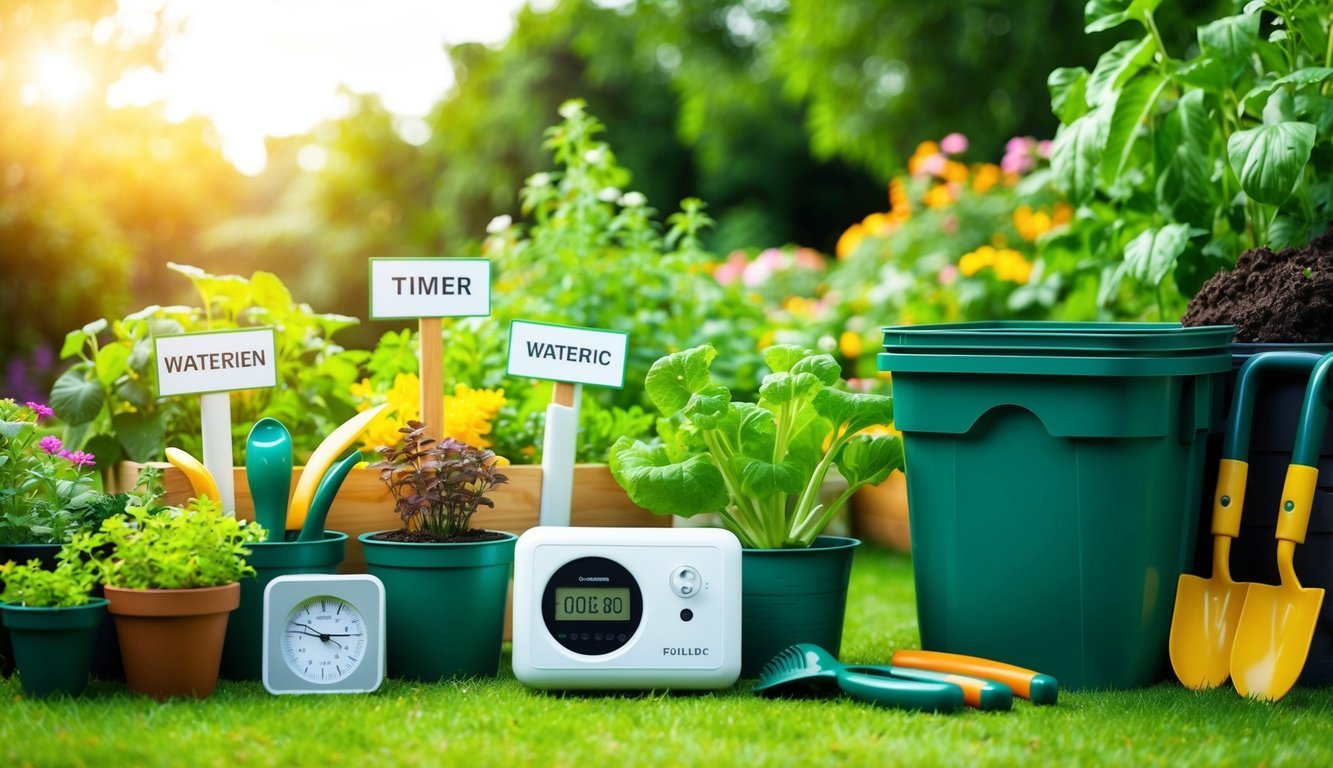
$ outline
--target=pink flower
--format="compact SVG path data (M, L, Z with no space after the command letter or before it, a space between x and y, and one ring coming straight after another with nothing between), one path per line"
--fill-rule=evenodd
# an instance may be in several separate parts
M729 254L727 261L717 267L713 274L715 278L721 285L730 285L739 279L747 263L746 255L739 249Z
M796 249L794 253L795 264L801 268L819 271L825 270L827 265L824 258L819 252L814 249L806 247Z
M778 248L769 248L760 253L743 271L741 277L743 284L747 287L756 287L768 281L774 273L782 270L785 266L783 253Z
M48 454L55 455L62 455L63 448L61 440L54 436L46 436L41 439L38 444L39 449Z
M952 155L960 154L966 151L969 145L967 138L962 134L958 132L953 132L941 139L939 146L944 153Z
M1006 144L1005 150L1007 154L1011 153L1016 154L1029 154L1032 141L1031 137L1014 136Z
M1001 161L1000 165L1002 170L1007 173L1024 173L1032 169L1034 165L1033 157L1025 151L1021 154L1017 153L1009 153L1005 154Z
M955 265L946 265L939 271L938 278L941 285L948 285L955 281L959 272Z
M36 414L36 419L39 423L43 417L54 417L54 410L47 406L33 401L27 401L25 405Z
M920 173L935 176L940 176L944 171L946 160L943 155L937 153L929 156L923 159L919 167Z
M61 455L78 467L95 466L95 455L81 451L75 451L73 452L62 452Z

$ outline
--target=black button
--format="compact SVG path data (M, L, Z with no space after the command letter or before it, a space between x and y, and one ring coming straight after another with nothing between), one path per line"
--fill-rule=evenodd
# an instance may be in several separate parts
M681 610L680 615L681 620L688 622L693 618L693 611L687 608Z

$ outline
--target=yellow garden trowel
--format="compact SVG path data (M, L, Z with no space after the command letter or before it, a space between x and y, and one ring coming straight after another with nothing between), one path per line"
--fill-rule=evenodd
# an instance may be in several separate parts
M1301 587L1293 566L1295 546L1304 542L1316 488L1318 454L1329 413L1327 401L1330 380L1333 376L1333 356L1332 352L1319 360L1307 388L1292 461L1284 483L1276 528L1278 568L1281 580L1278 586L1256 584L1251 586L1240 619L1232 654L1230 669L1234 685L1241 695L1275 701L1286 695L1296 682L1305 664L1325 593L1323 589Z
M1229 676L1233 643L1250 584L1232 580L1229 566L1231 543L1239 534L1247 479L1250 432L1256 392L1263 377L1274 371L1298 371L1307 375L1320 358L1315 353L1271 352L1251 356L1241 368L1237 378L1214 499L1211 529L1214 544L1212 577L1208 578L1187 574L1180 575L1169 640L1169 655L1176 675L1185 687L1193 689L1214 688L1224 683Z

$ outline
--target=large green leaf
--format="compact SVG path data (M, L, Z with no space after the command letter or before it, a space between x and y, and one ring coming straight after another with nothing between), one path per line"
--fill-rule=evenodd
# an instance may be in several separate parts
M1103 107L1092 111L1069 124L1060 127L1053 144L1051 160L1056 186L1077 206L1090 200L1096 188L1098 170L1109 128L1109 110Z
M1162 146L1159 154L1163 159L1163 169L1159 176L1156 190L1159 209L1171 219L1201 226L1209 225L1212 212L1213 187L1209 180L1212 166L1210 153L1215 126L1208 118L1203 91L1193 90L1183 96L1169 115L1157 137Z
M1089 33L1110 29L1132 20L1142 22L1160 4L1161 0L1090 0L1085 6L1085 31Z
M864 436L857 436L845 446L836 460L839 470L852 488L864 484L875 485L884 481L894 469L903 469L903 451L901 438L895 436L881 435L876 437Z
M294 305L293 299L290 292L280 279L272 273L264 271L255 271L250 280L250 287L252 299L254 304L267 310L275 320L280 321L292 313Z
M678 463L672 463L661 445L650 446L623 436L612 446L609 456L609 467L613 476L636 504L657 514L671 514L685 517L719 511L727 505L728 497L722 475L704 454L695 454Z
M764 350L763 355L765 363L774 373L789 372L795 364L813 354L810 350L794 345L781 344L768 347Z
M54 384L51 393L50 404L60 418L67 423L76 425L91 421L98 415L105 401L105 396L101 384L94 378L87 376L87 365L78 365L65 372Z
M793 462L774 463L748 456L738 455L732 457L732 471L740 480L742 493L751 498L766 498L778 493L795 494L802 490L805 480L799 466Z
M1241 65L1259 42L1260 16L1257 14L1243 14L1221 18L1198 28L1197 37L1200 48L1204 55L1213 57L1231 66Z
M1151 37L1145 37L1138 40L1126 40L1118 43L1100 57L1087 82L1085 100L1089 107L1096 107L1113 100L1122 87L1147 64L1151 61L1156 46Z
M1171 75L1175 82L1215 94L1221 94L1230 87L1232 79L1227 66L1216 58L1205 56L1200 56L1179 65Z
M1051 98L1051 108L1062 124L1069 124L1089 111L1086 100L1086 88L1089 76L1088 71L1081 66L1071 68L1059 68L1051 72L1047 82Z
M811 373L802 372L798 373L775 373L765 376L761 384L759 392L762 401L769 405L778 406L794 401L807 400L815 395L824 386L818 377Z
M831 355L825 354L819 354L804 358L795 363L790 370L793 374L807 373L816 377L824 386L830 386L836 383L841 377L841 368Z
M138 412L116 414L112 420L117 438L129 460L140 462L159 460L164 453L165 445L165 437L163 425L157 417Z
M871 426L885 426L893 421L893 400L890 396L848 392L831 388L826 388L817 394L812 404L817 413L831 422L839 432L856 432Z
M710 344L670 354L654 362L645 378L645 388L650 399L663 414L668 416L684 408L694 394L703 390L710 382L710 364L718 352Z
M1309 160L1316 136L1316 130L1313 124L1301 122L1284 122L1271 125L1265 125L1232 134L1227 145L1228 158L1244 192L1251 198L1264 204L1281 205L1289 197L1299 177Z
M1141 127L1153 113L1168 81L1154 73L1146 73L1129 83L1116 100L1107 135L1106 145L1102 158L1101 172L1103 181L1108 188L1115 185L1130 159L1133 148Z
M1322 82L1333 76L1333 67L1305 67L1272 81L1254 86L1242 99L1239 106L1239 111L1242 115L1247 112L1257 114L1267 102L1269 97L1277 88L1290 85L1296 88Z
M104 387L110 388L122 376L128 371L131 349L128 345L121 343L113 343L100 348L95 359L95 367L97 377Z
M687 418L700 429L715 429L726 413L730 404L730 391L720 385L709 385L699 392L692 395L686 406L682 411Z
M1179 256L1183 253L1189 241L1191 230L1187 224L1173 224L1158 228L1154 228L1146 230L1133 239L1125 248L1125 263L1133 276L1143 284L1158 285L1173 269Z

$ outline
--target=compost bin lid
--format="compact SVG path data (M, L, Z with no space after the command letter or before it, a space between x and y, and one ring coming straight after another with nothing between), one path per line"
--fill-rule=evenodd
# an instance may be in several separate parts
M891 356L899 354L924 355L966 355L1044 357L1070 356L1092 358L1210 356L1227 350L1235 330L1234 326L1206 326L1184 327L1176 323L1118 323L1027 321L983 321L973 322L884 327L884 351Z

